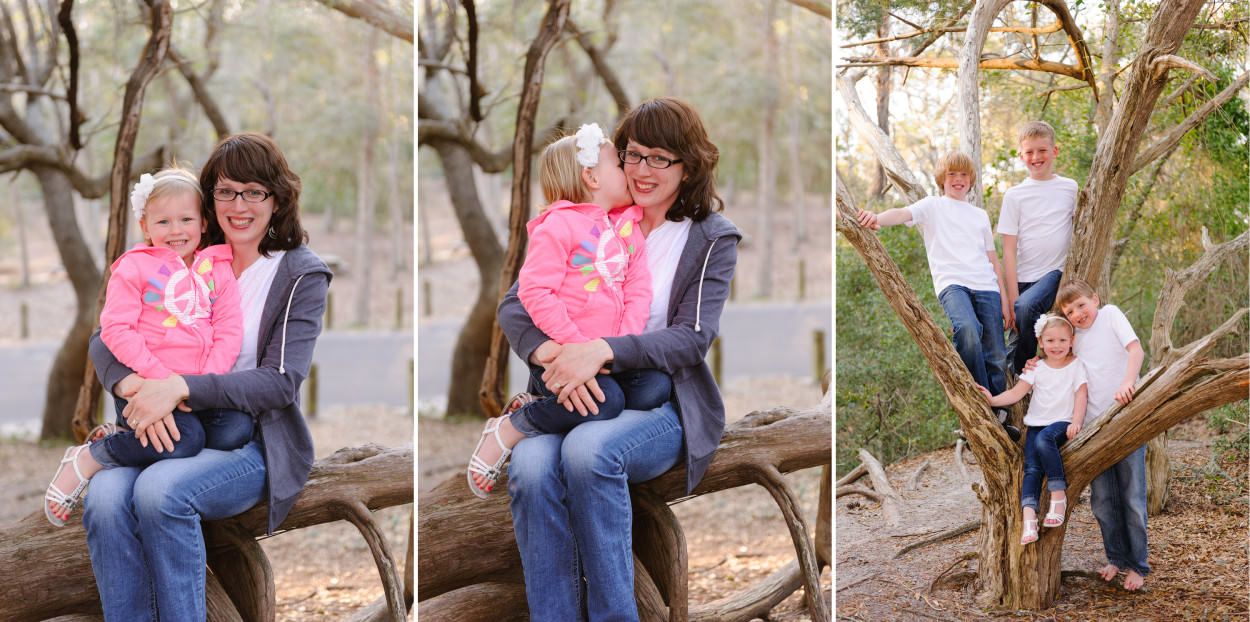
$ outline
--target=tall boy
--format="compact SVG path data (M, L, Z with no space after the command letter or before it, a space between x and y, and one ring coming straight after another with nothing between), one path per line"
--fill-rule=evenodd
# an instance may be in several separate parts
M944 196L925 198L907 207L890 209L878 214L860 210L857 219L861 225L873 230L899 224L918 226L923 237L930 271L938 298L953 327L955 348L976 382L996 395L1006 389L1004 331L1008 309L1006 305L1003 273L994 244L988 216L984 210L964 201L975 177L970 157L956 150L941 157L934 179L943 188ZM1018 437L1020 430L1006 426L1013 439Z
M1059 289L1057 297L1058 306L1076 329L1074 352L1086 367L1088 392L1086 426L1094 421L1116 402L1125 404L1133 399L1135 385L1145 352L1124 314L1116 306L1108 304L1099 308L1100 299L1089 284L1074 278ZM1091 509L1099 524L1108 564L1098 571L1105 581L1112 581L1120 570L1125 570L1124 588L1131 591L1140 588L1150 570L1147 560L1147 495L1144 445L1096 477L1091 483Z
M1042 120L1024 124L1019 133L1019 156L1028 169L1028 178L1005 193L997 229L1003 240L1003 257L1008 307L1014 316L1014 339L1010 339L1007 348L1008 363L1015 374L1019 374L1028 360L1036 355L1037 340L1032 327L1038 318L1053 306L1070 243L1077 201L1078 185L1074 180L1053 173L1053 165L1059 151L1052 126Z

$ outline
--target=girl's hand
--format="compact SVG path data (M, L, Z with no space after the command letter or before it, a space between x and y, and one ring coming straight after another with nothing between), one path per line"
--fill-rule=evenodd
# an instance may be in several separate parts
M140 381L138 390L131 396L122 414L145 447L151 442L158 451L173 449L173 441L180 440L180 434L174 424L172 413L175 408L188 412L190 408L182 401L189 396L189 390L183 378L176 373L164 379L148 379Z
M1117 390L1114 395L1115 400L1121 404L1128 404L1134 397L1134 381L1125 381Z
M530 358L533 364L545 367L561 353L562 349L562 345L552 340L548 340L535 349Z
M989 392L987 388L980 385L976 385L979 390L988 401L992 402L994 396Z
M862 226L871 230L875 231L880 229L877 214L864 210L860 210L857 214L857 222Z
M1036 368L1040 359L1036 357L1034 357L1027 360L1021 373L1031 371Z
M1067 428L1066 433L1066 437L1070 440L1074 438L1078 435L1082 428L1082 424L1075 422L1071 422Z
M114 394L118 397L129 400L139 391L144 379L136 373L132 373L121 380L114 387Z

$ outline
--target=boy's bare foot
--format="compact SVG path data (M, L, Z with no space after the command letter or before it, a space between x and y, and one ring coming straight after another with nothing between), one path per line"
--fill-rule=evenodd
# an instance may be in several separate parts
M1131 591L1135 591L1141 588L1144 583L1144 577L1135 571L1130 569L1126 573L1123 586L1125 590Z
M1111 582L1118 574L1120 569L1113 564L1110 563L1098 570L1099 575L1106 581Z

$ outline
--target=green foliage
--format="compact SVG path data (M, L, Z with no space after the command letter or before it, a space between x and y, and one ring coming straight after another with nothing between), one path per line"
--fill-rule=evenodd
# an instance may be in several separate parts
M952 441L951 430L958 427L958 420L910 334L905 329L859 255L847 244L838 244L837 253L836 470L841 474L858 464L857 450L864 447L885 464L948 445ZM949 332L949 323L935 297L921 237L907 227L889 227L878 231L882 241L940 327ZM870 206L865 208L879 211L882 206Z
M1247 408L1250 402L1242 401L1216 408L1208 411L1208 426L1220 435L1213 441L1216 452L1220 454L1223 461L1244 464L1250 459L1250 422L1247 418Z

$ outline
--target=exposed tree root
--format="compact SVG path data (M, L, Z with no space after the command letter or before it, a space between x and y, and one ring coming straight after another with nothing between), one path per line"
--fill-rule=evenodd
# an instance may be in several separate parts
M975 520L946 531L940 533L934 536L909 544L898 551L891 559L897 559L911 550L953 538L973 530L978 529L982 526L982 520Z

